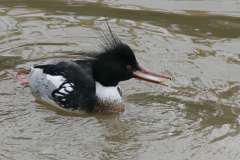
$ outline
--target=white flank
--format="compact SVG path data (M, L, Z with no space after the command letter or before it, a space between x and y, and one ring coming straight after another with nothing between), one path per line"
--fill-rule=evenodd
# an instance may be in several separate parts
M117 89L118 86L111 87L107 87L103 86L98 82L95 82L96 86L96 93L97 97L103 101L109 101L111 102L116 101L121 102L122 100L122 99Z
M40 100L41 100L48 103L49 104L50 104L54 106L59 107L57 103L56 105L56 101L55 103L54 101L50 99L45 97L41 97Z
M62 76L54 76L47 74L47 79L51 81L57 89L58 87L59 89L59 87L65 80L66 79Z

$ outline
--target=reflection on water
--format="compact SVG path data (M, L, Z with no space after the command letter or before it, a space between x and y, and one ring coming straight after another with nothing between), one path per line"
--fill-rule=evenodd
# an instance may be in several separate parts
M153 6L154 1L127 1L122 2L109 0L105 1L85 1L25 0L20 1L2 0L0 4L0 114L1 133L0 159L41 159L225 159L239 159L240 88L240 58L239 49L240 21L237 1L228 2L200 1L159 1ZM120 82L126 104L126 111L120 115L90 114L69 113L53 107L39 101L32 95L28 85L20 85L13 80L19 70L29 68L37 63L41 63L50 58L57 57L72 59L79 58L73 53L95 51L100 49L100 42L94 30L94 24L105 20L104 15L107 15L111 27L123 42L127 43L133 49L140 64L151 71L173 77L172 81L166 81L169 85L168 89L164 87L134 79L124 82ZM212 6L219 6L218 10Z

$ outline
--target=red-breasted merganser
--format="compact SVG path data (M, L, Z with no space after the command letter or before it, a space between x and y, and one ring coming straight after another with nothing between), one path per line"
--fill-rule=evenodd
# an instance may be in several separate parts
M140 67L131 48L126 44L122 43L115 33L111 31L108 22L104 29L106 30L96 31L103 42L103 50L99 53L94 54L91 59L84 59L72 61L70 60L57 58L48 60L43 65L35 65L31 70L29 80L29 84L32 91L38 98L55 106L57 106L67 110L73 111L96 112L123 112L125 109L122 97L122 92L119 85L119 82L135 78L158 84L167 86L167 84L157 77L171 79L170 77L160 75L149 72Z

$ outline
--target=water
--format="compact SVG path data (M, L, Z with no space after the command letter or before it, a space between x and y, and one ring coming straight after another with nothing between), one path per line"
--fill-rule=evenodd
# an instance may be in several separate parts
M240 23L239 1L147 1L114 1L110 0L102 1L91 1L23 0L19 1L7 0L0 0L0 7L0 138L0 159L15 159L19 160L36 159L150 159L158 160L213 159L223 160L230 159L240 159L240 131L239 127L240 119L240 57L239 49ZM94 30L94 24L104 21L106 15L111 27L123 42L127 43L134 51L140 65L153 72L172 77L172 81L164 80L169 84L168 88L134 79L121 83L126 107L126 111L120 115L83 114L69 113L48 105L37 100L32 94L28 86L16 83L14 79L18 71L29 68L35 64L40 64L53 57L61 57L71 59L78 58L72 53L98 51L100 42Z

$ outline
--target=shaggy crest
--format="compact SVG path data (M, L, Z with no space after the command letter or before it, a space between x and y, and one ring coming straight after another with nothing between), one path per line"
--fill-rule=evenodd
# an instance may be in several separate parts
M95 30L97 34L103 43L102 43L101 47L103 48L104 52L107 52L113 54L117 54L117 56L124 57L128 58L134 61L136 61L135 55L134 54L130 47L127 44L123 43L122 42L118 37L111 29L109 25L107 20L106 19L106 23L98 24Z

